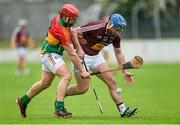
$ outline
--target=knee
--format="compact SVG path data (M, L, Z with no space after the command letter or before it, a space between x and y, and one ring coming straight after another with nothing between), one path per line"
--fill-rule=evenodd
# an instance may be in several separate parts
M109 87L111 89L115 89L117 85L116 86L116 81L114 77L107 77L108 88Z
M78 87L81 93L82 94L86 93L88 91L89 87L89 85L87 84L81 84L83 85L79 85L79 87Z
M52 81L48 80L41 80L40 82L41 88L45 89L51 86Z
M63 79L67 81L70 81L72 77L71 73L67 73L63 75L62 78Z

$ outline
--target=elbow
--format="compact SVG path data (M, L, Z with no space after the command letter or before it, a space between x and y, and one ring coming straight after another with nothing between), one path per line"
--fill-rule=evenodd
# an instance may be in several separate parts
M75 34L75 32L76 34L75 29L71 29L71 33Z
M75 29L72 29L71 32L72 35L77 36L77 33Z

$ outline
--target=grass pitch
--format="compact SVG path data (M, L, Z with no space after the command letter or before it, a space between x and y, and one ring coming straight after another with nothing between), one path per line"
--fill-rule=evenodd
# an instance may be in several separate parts
M0 97L1 95L0 104L0 124L9 124L13 123L18 124L29 124L33 123L42 124L111 124L122 124L126 123L131 124L148 123L153 124L157 123L166 124L180 124L180 64L151 64L145 65L139 70L132 70L132 73L134 73L135 84L131 86L126 85L123 80L120 72L114 72L114 74L117 79L119 85L123 90L123 95L126 106L134 107L138 107L138 114L133 117L129 118L121 118L118 113L117 109L109 95L107 88L104 83L95 77L93 77L93 82L97 91L100 101L104 110L104 114L100 114L94 95L91 87L86 94L78 96L67 97L65 101L65 106L73 113L73 117L69 119L56 118L53 114L54 108L54 104L56 88L59 78L56 78L52 84L52 86L33 99L28 106L27 113L27 118L25 119L20 118L18 112L18 108L15 102L16 97L21 96L30 88L30 86L40 78L40 74L41 64L30 64L31 74L28 76L23 75L23 74L18 77L14 75L15 65L14 63L10 63L6 64L0 64ZM75 79L71 79L71 84L75 83Z

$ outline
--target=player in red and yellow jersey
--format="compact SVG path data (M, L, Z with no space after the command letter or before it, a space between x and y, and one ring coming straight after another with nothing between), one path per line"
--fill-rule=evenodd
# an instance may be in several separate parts
M64 98L66 90L71 79L71 75L69 70L62 58L64 49L67 52L73 63L77 66L80 71L81 76L88 80L90 74L86 71L82 65L79 57L76 53L73 44L72 40L76 40L78 39L74 37L76 37L72 31L71 27L76 23L78 16L79 12L77 8L74 6L70 4L64 4L60 10L58 15L53 18L47 34L45 38L42 42L41 58L42 64L42 69L41 80L35 83L23 97L17 98L17 104L19 105L20 113L22 117L26 117L26 108L31 99L42 91L50 86L55 76L56 75L60 77L61 77L61 79L58 85L56 95L55 106L55 110L54 115L64 117L68 117L72 116L72 113L68 112L64 107ZM78 49L79 53L83 53L82 49Z
M94 21L87 24L79 27L75 29L79 38L80 44L85 53L84 60L88 69L92 72L95 70L100 71L105 69L109 69L109 67L104 59L99 52L106 46L110 44L112 44L114 51L118 64L122 65L123 64L125 63L125 58L121 48L120 42L121 38L121 32L125 30L126 26L126 21L122 15L118 14L112 14L109 19L108 22L102 21ZM110 95L117 106L119 112L122 117L129 117L133 115L137 109L137 108L134 109L126 108L124 103L123 102L121 94L121 88L119 88L117 82L110 72L97 75L107 86L110 94ZM78 71L75 66L75 75L78 83L69 87L66 93L67 96L82 94L86 92L88 90L89 86L89 79L86 79L80 80L80 75ZM127 69L122 71L125 80L130 86L134 81L131 73L129 73Z

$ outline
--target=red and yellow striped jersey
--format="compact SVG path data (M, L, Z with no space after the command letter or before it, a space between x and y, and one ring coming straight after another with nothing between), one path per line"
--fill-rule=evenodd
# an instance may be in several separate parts
M69 27L66 27L66 26L63 20L61 19L59 14L57 15L53 18L51 22L51 26L49 27L48 32L45 39L43 40L42 45L42 52L41 52L42 54L47 53L57 53L61 55L63 54L64 49L62 45L67 45L72 43L71 35Z

